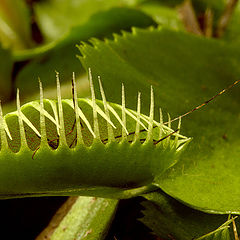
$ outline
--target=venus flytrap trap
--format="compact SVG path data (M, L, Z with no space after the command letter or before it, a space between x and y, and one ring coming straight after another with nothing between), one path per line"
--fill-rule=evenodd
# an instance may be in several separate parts
M160 122L154 121L154 96L153 91L151 87L151 100L149 116L141 114L141 100L140 93L138 94L137 111L126 109L124 85L122 88L122 105L107 102L105 94L99 76L99 84L102 100L96 100L91 72L89 69L89 75L91 94L91 99L83 98L77 98L76 84L73 76L73 99L61 99L61 92L58 72L57 75L57 101L44 99L42 85L39 80L40 94L40 101L33 101L20 106L19 89L17 93L17 110L4 116L0 106L0 130L1 140L0 163L0 198L7 198L52 195L91 195L104 197L125 198L131 197L155 188L152 184L156 178L176 163L180 152L184 149L190 139L179 134L181 118L180 116L177 130L172 130L170 115L167 125L163 121L162 114L160 110Z
M17 110L4 116L0 107L0 132L1 140L0 163L0 198L53 195L89 195L118 198L128 198L154 189L158 182L159 177L169 168L175 164L179 155L191 139L179 134L181 118L200 108L238 83L240 80L235 82L227 88L208 100L184 114L171 120L168 114L168 122L164 123L161 108L160 110L160 122L154 121L154 100L153 87L151 91L150 111L149 116L141 114L141 94L138 92L137 111L126 109L124 85L122 85L122 105L107 102L101 81L98 77L102 101L95 98L94 88L90 68L89 75L91 94L91 99L85 98L77 98L75 79L73 75L72 88L73 99L61 99L61 92L58 72L57 75L57 101L43 98L42 82L39 80L40 96L40 101L32 101L20 107L20 101L19 90L17 90ZM178 128L175 130L171 129L171 122L179 120Z

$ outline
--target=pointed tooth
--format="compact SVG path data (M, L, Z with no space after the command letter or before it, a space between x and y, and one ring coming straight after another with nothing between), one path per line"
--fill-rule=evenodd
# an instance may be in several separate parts
M176 151L180 151L188 145L188 143L193 139L191 138L186 138L188 139L184 139L177 147Z
M162 120L162 124L161 124L160 123L154 120L153 123L157 125L155 126L158 126L159 128L160 124L162 127L162 133L170 134L168 133L172 132L172 129L165 125L166 123L165 124ZM141 113L140 119L141 119L147 123L148 125L149 123L149 117L142 114ZM179 135L177 136L185 139L189 138L178 133L173 134L175 135ZM135 112L131 110L133 114ZM136 116L136 113L135 114Z
M168 117L168 126L170 130L171 128L171 118L169 113L167 113ZM168 137L166 140L167 144L171 143L170 142L170 138L172 137ZM170 133L173 131L172 129Z
M61 97L61 91L59 78L59 74L60 73L56 72L57 91L58 104L59 116L60 127L59 134L59 147L60 145L65 146L67 146L65 131L64 122L63 109Z
M171 128L171 118L169 113L167 113L168 117L168 128L172 129Z
M32 129L37 136L41 137L41 134L39 132L27 117L21 112L21 116L23 121L24 122Z
M40 98L40 121L41 137L41 146L46 145L48 145L47 138L46 130L45 119L44 111L43 96L43 89L41 80L39 79Z
M127 137L127 135L125 129L127 129L126 124L126 116L125 101L125 92L124 85L122 82L122 120L124 127L123 129L122 127L122 140L126 139Z
M149 122L148 133L146 141L148 141L152 140L153 136L153 126L154 110L154 97L153 88L151 85L151 98L150 107Z
M73 90L74 88L73 94L74 108L76 121L77 135L77 145L81 145L84 144L83 139L81 128L80 120L78 112L78 106L77 93L75 77L75 75L73 72L72 84L73 82Z
M160 140L163 136L163 117L162 110L160 107L159 111L160 115L160 119L159 132L159 138Z
M178 133L180 133L181 125L181 116L179 119L178 125L178 129L179 129Z
M8 145L7 138L4 126L4 121L2 109L1 102L0 100L0 130L1 146L1 151L3 150L7 150L9 149Z
M3 119L3 128L4 128L6 133L10 140L13 140L11 135L7 124L4 117L2 117ZM1 100L0 102L1 104Z
M174 139L175 143L175 146L178 147L178 140L179 136L177 133L175 136L175 141ZM178 130L179 128L178 133L180 133L181 123L181 118L180 116L178 124L178 128L177 128Z
M141 119L149 125L149 116L144 116L146 115L141 114L140 119ZM158 127L159 123L157 121L153 120L153 123L157 125ZM147 131L149 130L147 129L146 129ZM145 127L144 126L144 128L145 128Z
M104 109L106 114L109 119L110 119L110 116L107 103L103 87L102 86L101 80L99 75L98 78L100 89L101 94L104 106ZM110 142L115 140L113 129L109 122L107 121L108 137L108 141Z
M58 117L56 105L50 100L46 99L44 100L48 102L49 102L50 106L51 105L55 118L55 119L44 109L43 108L43 113L45 117L46 118L47 118L53 123L56 125L58 131L57 131L59 135L59 128ZM34 101L35 102L32 102L30 103L32 107L33 107L40 112L40 103L38 103ZM56 109L54 110L53 108L54 108ZM52 106L56 106L55 107L54 107ZM55 120L56 119L58 120Z
M94 130L94 134L95 132L96 139L100 140L100 133L99 131L98 120L96 106L96 100L95 95L93 82L92 77L91 70L89 67L89 73L90 87L92 99L93 116Z
M121 119L118 114L111 105L107 103L108 108L109 110L116 118L128 136L128 134L129 134L126 128L126 127Z
M20 136L21 144L21 148L28 148L25 132L24 125L23 126L23 121L22 117L20 104L19 89L17 89L17 97L16 95L17 106L18 118L19 124Z
M178 130L179 128L178 133L180 133L181 126L182 120L182 118L180 116L178 123Z
M132 118L137 122L147 131L148 131L148 128L140 121L141 119L141 114L139 120L137 118L137 116L136 118L137 114L136 112L135 115L136 113L136 117L133 113L133 111L126 109L125 110L127 115L131 117Z
M79 106L76 107L76 108L78 116L86 125L88 129L95 139L95 137L96 137L90 123L84 114ZM75 110L75 108L73 104L73 101L69 100L70 99L65 99L64 102L68 104L71 108L72 107L73 110ZM83 100L82 98L82 101L86 101L88 103L87 99L85 99ZM91 106L92 106L92 104L88 104ZM90 99L89 101L91 101Z
M9 140L13 140L13 139L10 132L7 124L4 118L3 119L4 123L4 127L8 137L11 139Z
M141 106L141 94L142 93L138 92L137 108L137 116L136 127L134 141L136 141L139 139L140 127L140 123L138 122L140 122Z
M102 109L96 104L95 107L96 105L96 110L98 114L102 117L115 129L117 128L115 126L110 119ZM84 99L84 101L85 101L92 107L93 107L93 103L92 100L88 99Z
M4 130L5 130L6 133L10 140L13 140L11 135L7 124L4 117L3 116L3 112L2 115L2 120L3 118L2 122L3 120L3 125L2 125ZM1 105L1 100L0 103Z
M79 116L83 121L86 125L89 130L93 136L95 139L96 137L96 136L91 126L91 125L86 117L82 111L81 108L78 107L78 114Z

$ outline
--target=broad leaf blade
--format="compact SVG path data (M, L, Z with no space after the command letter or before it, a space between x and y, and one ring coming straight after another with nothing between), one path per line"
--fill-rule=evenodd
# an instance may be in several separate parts
M227 240L234 239L230 237L229 226L233 221L233 219L231 219L227 221L215 230L200 237L195 240L223 240L221 239Z
M148 201L141 202L145 208L143 211L144 217L140 220L153 231L154 234L165 239L171 239L170 236L175 239L181 240L198 238L207 233L215 231L221 224L227 220L228 215L214 215L201 212L197 210L194 210L184 205L172 198L168 196L160 191L155 192L143 195Z

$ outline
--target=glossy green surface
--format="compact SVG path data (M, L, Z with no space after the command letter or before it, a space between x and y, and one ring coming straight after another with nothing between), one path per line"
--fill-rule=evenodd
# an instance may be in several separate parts
M156 177L160 175L170 167L175 164L183 146L189 139L178 134L172 138L169 137L155 145L154 141L161 139L159 132L162 126L139 133L138 137L134 140L135 135L122 135L122 126L126 126L129 132L134 132L136 127L136 112L129 115L130 110L126 109L126 125L121 120L122 105L110 104L117 117L111 112L109 116L112 123L104 111L103 101L97 101L97 110L93 107L94 103L88 99L78 99L79 109L83 114L81 118L81 135L77 133L77 126L75 122L75 114L71 100L62 100L62 104L58 105L54 100L45 100L44 108L48 111L44 113L46 124L46 141L37 136L45 130L40 120L39 101L30 102L22 106L21 111L23 115L19 118L18 111L6 115L5 120L12 138L7 137L8 144L3 143L7 134L1 130L2 141L0 155L0 198L7 198L32 196L67 195L85 195L118 198L127 198L153 189L152 183ZM162 137L174 131L165 126L161 131L164 131ZM145 120L145 124L151 124L151 118L141 115ZM98 115L98 127L93 119L94 113ZM113 140L110 135L109 124L112 124ZM54 105L58 111L54 113ZM63 105L63 113L60 106ZM24 122L22 127L20 121Z

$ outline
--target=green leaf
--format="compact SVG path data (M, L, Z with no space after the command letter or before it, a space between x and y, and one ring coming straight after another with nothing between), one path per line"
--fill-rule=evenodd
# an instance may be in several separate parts
M117 200L105 199L90 197L79 197L73 205L70 210L64 218L51 236L51 240L57 240L61 239L68 240L82 240L80 239L89 240L103 240L108 230L115 213L118 202Z
M85 24L92 15L98 12L108 10L113 7L117 7L128 6L127 1L122 1L124 0L119 1L111 0L105 1L93 0L89 1L83 0L78 1L70 0L61 0L61 3L57 0L49 0L51 1L36 3L35 8L38 23L42 32L47 40L52 40L56 39L60 36L68 31L73 27L79 25Z
M0 3L0 41L4 47L9 47L15 50L23 49L28 48L32 46L31 33L31 23L29 10L26 5L26 3L22 0L1 0Z
M84 40L86 41L93 36L101 38L111 36L113 32L118 32L122 29L129 30L132 26L145 27L154 24L154 21L148 16L140 11L128 8L113 8L109 10L95 14L83 25L74 27L69 33L63 36L60 40L36 49L30 50L28 51L15 53L15 59L19 61L32 59L19 73L16 78L16 87L20 88L22 95L26 96L31 92L38 92L38 85L36 80L40 77L45 86L55 86L55 70L60 71L62 81L70 81L73 71L77 77L84 72L78 60L75 56L78 54L78 50L75 45Z
M218 228L215 230L196 239L197 240L222 240L222 239L226 240L230 240L229 224L232 223L233 219L231 219L227 221Z
M223 42L217 40L202 38L181 32L176 32L164 29L141 30L133 29L133 34L125 33L121 36L115 36L114 41L104 41L92 40L93 47L86 44L80 47L82 56L81 60L86 69L91 66L94 76L101 75L104 82L106 94L111 101L119 103L120 95L120 89L119 85L122 81L126 87L126 105L131 108L135 106L135 91L141 91L144 103L142 107L144 114L148 111L149 101L146 97L149 87L153 86L157 98L155 111L161 107L175 117L188 111L208 99L240 77L240 56L238 48L234 48ZM239 193L240 178L239 171L240 167L239 156L240 147L239 131L240 133L239 114L240 101L239 86L225 94L203 109L194 113L183 120L185 135L193 137L193 141L188 151L183 154L180 162L164 174L164 176L157 179L155 184L171 196L182 201L191 206L205 211L227 213L231 212L240 213Z
M229 217L226 215L216 215L204 213L197 210L192 209L184 205L172 198L168 196L160 191L146 194L144 194L143 197L150 201L145 201L141 203L145 208L143 211L144 217L140 219L143 223L151 229L155 235L165 239L179 239L177 240L195 239L210 232L214 231Z

